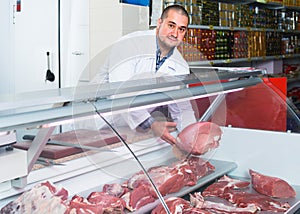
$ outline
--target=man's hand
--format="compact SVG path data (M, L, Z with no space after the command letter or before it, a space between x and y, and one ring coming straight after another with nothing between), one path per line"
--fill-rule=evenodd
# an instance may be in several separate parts
M159 137L163 140L170 144L174 144L176 143L176 139L169 133L169 128L176 128L176 123L174 122L158 121L154 121L151 126L151 128L154 134L155 135Z

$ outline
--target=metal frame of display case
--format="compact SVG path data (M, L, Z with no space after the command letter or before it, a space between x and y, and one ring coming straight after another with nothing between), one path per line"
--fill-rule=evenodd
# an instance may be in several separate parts
M53 124L58 125L60 121L70 120L75 117L80 117L89 116L97 111L104 115L112 112L117 113L129 108L133 111L138 107L146 108L157 103L161 105L180 101L184 101L210 95L226 93L237 89L254 85L261 82L260 78L254 77L237 81L221 82L210 84L204 86L188 87L189 84L200 82L200 77L202 82L212 81L217 75L218 80L233 77L250 76L262 74L261 70L239 72L234 74L225 70L217 73L210 71L204 75L205 73L195 70L192 78L179 81L166 82L168 80L155 79L155 84L139 86L139 81L133 81L129 83L130 87L121 89L115 84L108 84L101 87L94 85L72 89L61 89L42 92L35 94L29 95L30 99L13 100L13 102L2 102L2 108L4 111L0 119L0 131L6 131L17 130L18 128L37 127L43 127L37 135L28 151L28 171L30 172L33 166L47 142L54 129ZM157 91L175 86L175 90L163 90L163 92L147 93L139 93L142 91L155 89ZM22 111L28 107L34 107L40 105L49 107L33 110L28 110ZM71 103L74 105L59 105L57 108L52 106L58 103ZM132 94L137 92L139 92L138 96ZM36 98L38 96L38 102L34 102ZM76 111L72 110L76 104ZM207 112L205 117L210 117ZM117 98L116 95L122 95ZM129 107L127 103L131 103ZM115 98L111 99L112 95ZM134 101L131 97L134 96Z

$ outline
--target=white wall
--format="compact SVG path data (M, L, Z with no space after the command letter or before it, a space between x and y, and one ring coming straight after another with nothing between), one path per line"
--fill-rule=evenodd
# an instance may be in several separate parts
M0 22L0 72L1 76L0 81L0 94L14 93L14 85L12 80L14 79L14 78L13 74L12 69L13 71L12 64L13 66L11 53L12 48L11 47L12 43L11 30L11 26L13 21L12 16L12 7L10 7L11 1L2 1L4 0L0 1L0 15L1 13Z
M0 21L1 25L0 50L0 69L1 73L0 88L0 94L29 92L33 91L51 89L59 87L59 60L61 63L61 87L77 86L80 81L85 82L89 81L97 69L93 69L92 73L87 66L92 59L103 50L123 35L138 30L145 30L149 28L149 7L126 4L120 4L118 0L61 0L61 53L58 52L58 0L44 0L42 5L39 0L21 0L21 12L13 12L15 7L16 1L0 1ZM55 82L45 81L47 66L47 51L50 51L50 69L55 75Z
M140 6L131 4L127 4L119 3L119 0L90 0L90 59L94 62L89 64L91 64L89 72L89 80L93 79L99 65L96 61L102 61L105 56L105 50L112 44L122 36L131 32L141 30L145 30L149 29L149 8L144 6Z

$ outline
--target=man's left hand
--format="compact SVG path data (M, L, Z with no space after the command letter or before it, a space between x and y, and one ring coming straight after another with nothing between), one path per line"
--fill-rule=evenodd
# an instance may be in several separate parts
M176 143L176 139L170 134L169 129L172 128L176 128L176 123L174 122L158 121L154 121L151 126L151 128L154 134L155 135L159 137L163 140L170 144L174 144Z

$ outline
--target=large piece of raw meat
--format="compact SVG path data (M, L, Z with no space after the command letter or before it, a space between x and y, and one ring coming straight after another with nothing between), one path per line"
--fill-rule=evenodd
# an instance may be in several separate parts
M249 170L249 174L251 175L251 180L253 188L258 192L265 195L272 197L282 198L286 198L295 197L296 193L292 186L284 180L279 178L270 176L264 175L253 170Z
M226 176L224 176L216 182L207 187L201 194L205 197L218 197L226 200L238 207L246 207L251 204L255 206L257 210L264 211L279 212L283 212L287 211L290 207L289 203L284 203L280 201L264 195L251 191L252 188L249 186L249 182L240 181L239 179L233 179Z
M30 191L25 192L22 194L15 200L3 207L0 211L1 214L45 214L54 213L63 214L68 213L68 208L67 203L68 193L66 189L57 187L53 185L53 184L49 182L45 182L37 185L33 187Z
M222 131L220 127L217 124L209 122L198 122L190 125L185 128L178 134L177 139L176 146L180 148L182 150L190 154L197 155L202 155L209 151L210 150L218 147L220 139L221 139Z

